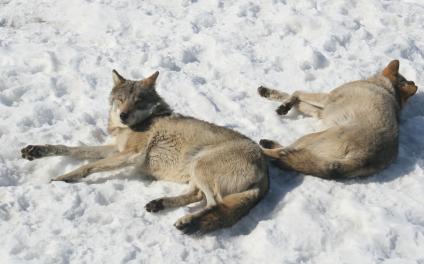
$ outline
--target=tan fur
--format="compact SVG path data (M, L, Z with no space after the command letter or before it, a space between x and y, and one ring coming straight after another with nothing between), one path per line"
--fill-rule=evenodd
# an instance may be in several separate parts
M323 131L304 136L288 147L281 147L278 143L267 140L262 140L264 154L274 159L280 167L324 178L340 178L371 175L387 167L397 157L399 136L399 113L408 98L415 94L417 88L414 83L405 79L399 72L399 61L394 60L381 73L364 80L347 83L333 90L329 93L309 93L298 91L290 96L285 93L280 93L276 90L261 87L257 90L261 96L284 103L276 110L280 114L286 114L293 106L302 113L314 117L321 118L327 129Z
M155 91L155 82L158 76L157 72L143 81L132 81L124 79L120 74L113 70L114 87L111 94L111 106L108 130L115 139L115 144L111 146L87 147L71 147L60 145L31 145L22 149L22 156L30 160L50 156L62 155L97 160L52 180L76 181L92 173L112 170L129 166L134 166L143 174L159 180L166 180L190 184L186 194L174 197L165 197L151 201L146 206L146 210L154 212L167 208L177 207L202 200L206 200L206 207L196 214L185 216L175 223L176 227L186 233L204 233L234 224L254 206L268 191L268 179L266 162L260 147L250 139L232 130L192 118L173 113L169 107Z

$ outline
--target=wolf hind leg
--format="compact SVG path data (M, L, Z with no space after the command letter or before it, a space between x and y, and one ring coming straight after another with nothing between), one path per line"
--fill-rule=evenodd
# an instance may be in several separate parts
M320 119L322 115L322 112L323 108L318 107L308 103L302 101L295 105L295 108L301 113L305 115Z
M331 180L337 180L355 177L368 176L377 171L375 168L365 165L367 164L361 159L326 159L313 153L309 150L305 148L300 149L291 149L279 152L279 156L275 158L275 164L283 169L292 170L308 175Z
M164 209L170 208L174 208L184 206L193 203L201 201L203 198L203 196L201 192L198 188L194 187L190 187L190 189L184 194L178 196L172 197L165 197L157 199L151 201L145 205L145 209L149 212L157 212Z
M292 97L295 97L298 102L302 102L307 103L313 106L323 109L327 103L328 99L328 93L312 93L300 91L297 91L293 93Z
M178 220L175 224L176 228L188 234L195 233L206 233L221 228L231 226L247 213L265 194L269 187L265 160L260 151L256 147L252 149L252 142L244 140L236 140L205 148L194 157L190 166L189 175L190 173L191 181L203 193L207 203L204 209L196 213L186 215Z
M224 197L221 202L214 206L206 208L196 213L186 215L178 220L174 225L178 229L187 234L192 234L197 233L202 234L222 228L231 226L250 211L260 200L264 195L266 191L264 188L262 191L260 187L256 187L243 192L231 194Z
M213 168L216 170L215 173L224 173L223 168L216 168L220 165L216 163L218 162L221 151L215 151L218 149L210 148L212 149L206 150L197 156L190 166L191 166L190 171L191 183L202 192L206 201L206 207L211 207L216 205L217 199L221 199L219 192L214 183L216 175L212 175L211 170ZM226 155L223 152L222 155Z

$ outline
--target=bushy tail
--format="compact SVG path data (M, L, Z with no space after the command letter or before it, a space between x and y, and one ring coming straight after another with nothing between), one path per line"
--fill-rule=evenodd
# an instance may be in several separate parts
M306 149L287 150L283 148L276 148L274 149L263 149L263 152L266 156L271 157L276 165L283 169L293 170L301 173L326 179L331 179L338 180L351 177L366 176L370 175L376 171L377 168L367 167L361 159L353 159L343 160L339 159L331 160L327 160L319 156L315 155Z
M216 230L221 228L230 227L249 212L263 197L268 189L267 185L265 190L258 188L251 189L243 192L228 195L223 198L222 202L213 207L206 209L191 219L191 221L183 225L175 226L187 234L198 233L202 234ZM265 184L268 185L268 182Z

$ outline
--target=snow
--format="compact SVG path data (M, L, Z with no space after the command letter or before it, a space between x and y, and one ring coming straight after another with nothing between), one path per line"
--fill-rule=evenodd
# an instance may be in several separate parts
M20 149L28 144L98 145L109 141L106 131L109 92L112 86L111 71L115 68L126 77L139 80L159 69L158 91L176 111L235 129L257 141L262 138L276 139L286 146L303 135L319 129L319 121L292 114L279 118L274 111L278 104L264 100L257 95L256 88L263 84L289 92L301 89L311 91L328 91L345 82L368 77L393 59L400 59L402 73L421 87L424 83L424 15L424 3L420 0L313 0L233 1L159 0L153 1L119 0L40 0L36 1L0 0L0 191L0 258L2 263L246 263L424 263L424 95L420 90L410 101L402 114L399 158L390 168L368 179L343 182L329 181L270 168L271 189L265 199L234 227L200 237L184 236L172 224L182 215L198 209L196 205L156 214L147 213L142 207L153 198L181 193L186 186L173 183L151 181L142 178L131 169L93 175L81 183L48 183L50 179L79 166L80 162L56 157L29 162L20 158Z

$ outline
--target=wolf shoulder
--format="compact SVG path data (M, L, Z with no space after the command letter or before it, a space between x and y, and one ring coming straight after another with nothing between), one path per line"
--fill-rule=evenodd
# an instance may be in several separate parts
M168 117L162 118L154 124L154 130L157 132L179 135L185 139L194 142L203 142L212 145L231 140L239 140L251 142L251 143L256 145L253 141L244 135L238 132L228 128L210 123L193 117L178 114L174 114Z
M344 120L349 123L353 121L357 124L369 125L373 127L376 126L397 126L400 109L395 97L394 90L376 83L366 80L361 80L359 81L350 82L340 86L330 92L327 104L323 112L323 117L330 120L332 119L340 121Z

